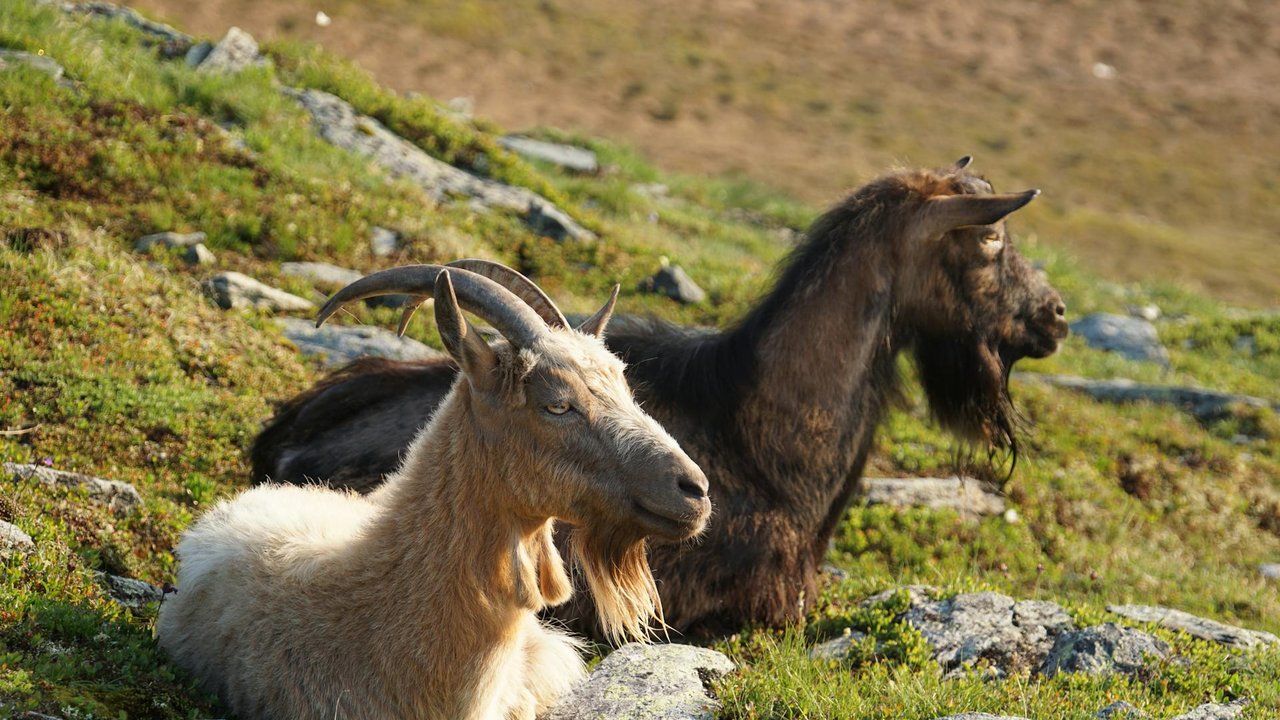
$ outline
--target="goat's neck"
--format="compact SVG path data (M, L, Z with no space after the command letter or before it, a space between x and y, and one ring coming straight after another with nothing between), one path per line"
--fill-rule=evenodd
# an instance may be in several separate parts
M455 641L459 646L449 649L433 647L435 657L463 657L488 647L501 646L526 615L545 606L538 573L564 572L551 541L550 519L523 516L511 507L508 474L509 462L499 448L486 447L468 407L464 390L455 389L411 449L401 470L370 498L382 509L367 538L366 556L379 559L364 571L388 584L387 611L408 643L416 632L433 643ZM442 633L441 628L458 626L462 622L466 630Z
M753 459L770 495L768 505L785 504L800 529L814 533L824 543L861 474L886 399L895 392L895 346L893 324L896 265L880 241L849 237L834 259L792 265L777 287L726 340L753 354L757 365L740 404L738 429L747 452L759 451Z

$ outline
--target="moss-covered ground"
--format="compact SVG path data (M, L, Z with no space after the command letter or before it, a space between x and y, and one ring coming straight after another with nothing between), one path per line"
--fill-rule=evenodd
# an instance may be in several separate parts
M526 162L498 148L491 123L459 120L425 97L404 97L383 88L354 66L304 44L267 44L271 65L232 78L204 76L161 55L125 24L72 16L23 0L0 0L0 46L51 56L79 86L69 89L30 69L0 70L0 458L132 482L146 499L140 512L117 516L78 495L3 479L0 515L34 537L36 553L0 560L0 714L29 708L69 718L208 718L214 707L154 646L153 607L135 614L111 602L92 574L99 570L162 584L174 577L171 547L204 505L246 487L246 448L274 405L322 376L322 368L300 357L265 314L218 311L198 289L209 268L192 268L165 252L133 253L133 240L155 230L204 231L222 269L236 269L302 294L310 290L279 272L283 260L323 260L358 269L477 256L497 258L532 274L568 312L588 309L621 281L623 310L706 324L727 323L769 284L771 268L818 210L743 180L669 175L608 140L564 136L596 149L607 171L587 178ZM1140 678L1076 676L942 679L916 633L893 619L895 606L859 610L858 599L896 585L927 582L950 592L984 588L1062 603L1082 622L1102 621L1108 602L1162 604L1248 627L1280 633L1280 591L1258 573L1260 563L1280 561L1280 421L1272 411L1243 408L1206 422L1169 407L1106 405L1036 384L1015 382L1013 392L1026 421L1023 457L1005 490L1018 518L971 521L949 512L854 506L839 530L830 560L849 576L827 588L804 625L778 631L748 629L719 643L743 668L719 685L727 717L929 718L964 709L1012 713L1038 718L1085 718L1114 699L1125 699L1160 718L1207 701L1251 697L1247 718L1280 714L1280 652L1244 654L1155 629L1190 663L1168 662ZM1172 360L1167 370L1091 350L1073 337L1058 355L1022 369L1189 384L1280 399L1280 316L1240 313L1176 286L1103 283L1037 231L1031 218L1016 224L1023 252L1044 265L1074 314L1153 303L1165 310L1159 328ZM530 233L515 217L430 201L420 190L322 142L280 83L333 91L439 158L549 196L602 237L595 245L558 244ZM942 475L952 469L956 445L929 423L916 392L886 423L869 473ZM686 308L633 290L665 257L684 266L710 293L707 303ZM809 660L806 645L849 627L870 632L883 651L862 648L847 664ZM374 258L367 249L373 226L396 229L404 243L393 258ZM361 309L354 320L393 326L391 311ZM430 323L420 322L410 333L435 344ZM664 183L665 197L636 190L643 183Z

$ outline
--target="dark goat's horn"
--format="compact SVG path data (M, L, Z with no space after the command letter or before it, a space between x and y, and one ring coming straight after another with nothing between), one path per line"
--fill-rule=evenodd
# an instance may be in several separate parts
M514 294L494 281L461 268L455 268L450 275L460 306L487 321L516 347L528 347L546 332L547 325L532 308ZM401 323L401 329L426 295L433 293L436 278L444 268L436 265L410 265L379 271L351 283L330 297L319 312L316 323L318 327L343 305L370 297L398 294L415 296L416 301L407 309Z
M463 259L448 263L446 267L463 269L488 278L496 282L511 291L538 313L549 326L555 328L568 328L569 324L565 317L543 290L525 276L513 269L499 263L480 259Z

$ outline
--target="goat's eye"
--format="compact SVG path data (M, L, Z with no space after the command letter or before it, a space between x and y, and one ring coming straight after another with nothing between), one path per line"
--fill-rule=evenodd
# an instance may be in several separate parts
M563 415L572 409L572 405L566 401L559 401L561 402L552 403L545 406L545 410L552 415Z
M989 244L999 242L1001 239L999 233L993 231L984 235L982 239L984 243Z

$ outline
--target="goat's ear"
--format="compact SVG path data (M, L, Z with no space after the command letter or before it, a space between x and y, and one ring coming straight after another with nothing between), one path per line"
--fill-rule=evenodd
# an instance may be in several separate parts
M441 271L435 280L434 289L434 309L439 333L446 350L453 359L458 363L473 385L485 388L492 382L493 371L497 363L496 354L465 317L458 303L448 271Z
M1030 202L1041 193L1037 188L1020 193L998 194L963 194L935 197L926 202L923 221L930 237L936 237L961 227L994 224Z
M958 170L967 168L972 162L974 158L970 155L965 155L957 160L954 164L954 168Z
M621 286L616 284L613 289L610 297L603 307L580 324L576 329L580 332L602 338L606 327L613 313L620 291Z

